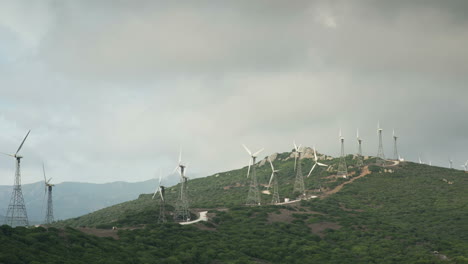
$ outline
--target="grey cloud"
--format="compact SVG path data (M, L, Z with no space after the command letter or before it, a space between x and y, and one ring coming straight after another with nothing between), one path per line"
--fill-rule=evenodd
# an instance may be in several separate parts
M346 138L346 153L355 152L355 130L359 127L365 143L364 153L374 155L377 149L376 124L379 119L384 128L386 154L391 156L391 131L394 127L400 135L402 155L411 160L421 155L443 166L449 154L459 163L467 158L466 98L467 60L464 45L467 36L466 23L459 10L464 8L462 2L424 2L424 6L407 2L345 1L299 1L287 4L283 1L237 1L232 3L206 2L194 4L115 1L51 1L34 8L36 15L29 18L22 16L21 7L1 28L8 28L17 38L0 32L0 38L24 44L25 50L15 53L15 59L0 67L0 127L4 132L0 137L0 147L12 150L28 128L34 129L24 150L26 183L39 180L38 169L43 159L57 179L99 182L117 180L142 180L150 178L159 167L168 172L173 169L179 147L183 146L184 158L191 163L191 173L203 175L244 166L247 158L239 143L245 143L252 148L266 147L265 154L290 150L293 138L309 147L315 144L320 152L336 155L340 152L337 137L340 126ZM12 175L13 163L0 162L0 174Z

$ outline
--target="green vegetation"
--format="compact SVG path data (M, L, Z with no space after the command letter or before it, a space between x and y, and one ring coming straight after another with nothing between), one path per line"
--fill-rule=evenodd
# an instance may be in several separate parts
M188 184L191 208L214 208L244 205L250 183L250 179L246 177L247 173L247 166L241 169L219 173L207 177L190 180ZM74 227L85 226L95 227L100 226L132 226L136 224L149 224L153 222L155 216L159 211L159 199L151 200L152 194L142 194L135 200L108 207L80 217L58 222L55 226L59 227L70 226ZM289 152L279 154L274 163L275 168L280 170L278 175L279 191L281 199L287 198L296 199L293 190L295 177L294 160ZM301 159L302 169L305 178L305 185L310 194L318 193L319 187L330 189L345 181L345 179L326 178L337 171L327 171L321 167L317 167L309 178L306 177L313 164L312 159ZM271 168L267 162L257 167L257 175L260 191L267 190L267 186L271 173ZM169 212L176 201L179 185L166 188L166 200L169 205ZM321 160L336 169L339 159L335 159ZM261 194L262 204L268 204L271 200L271 195ZM354 165L353 155L348 155L347 164ZM359 169L350 167L348 172L359 174ZM366 163L374 161L369 159Z
M222 189L230 198L224 198L221 190L198 195L196 203L200 205L210 205L204 195L231 202L227 209L216 208L209 211L210 221L183 227L177 223L155 224L159 205L145 195L134 201L116 206L79 218L59 223L95 225L106 227L113 225L140 227L134 230L118 230L119 240L93 237L69 228L63 230L36 228L31 229L0 227L0 247L11 249L0 253L0 263L257 263L468 263L468 197L467 193L468 175L461 171L403 162L399 166L388 168L369 166L370 174L344 186L341 191L322 199L314 199L286 206L241 207L247 188L237 196L236 192ZM199 188L203 185L218 186L240 182L245 173L245 169L191 181L193 188ZM291 170L291 159L275 161L275 165L284 171ZM322 171L318 174L322 182L334 186L336 182L327 182L328 172ZM259 177L265 177L269 171L265 166L258 169ZM317 184L307 178L307 184ZM307 170L308 160L304 160L304 166ZM264 195L264 201L271 196ZM287 191L290 185L281 190Z

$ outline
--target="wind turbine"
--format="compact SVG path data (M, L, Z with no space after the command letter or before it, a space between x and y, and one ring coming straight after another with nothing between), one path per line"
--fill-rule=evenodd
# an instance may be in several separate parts
M295 159L296 176L293 191L295 193L299 193L300 196L304 197L306 196L306 192L305 187L303 173L302 175L301 156L302 151L301 149L301 145L297 146L294 140L293 142L295 149L296 154ZM297 162L297 159L299 159L299 162Z
M54 222L53 210L53 206L52 191L54 184L51 184L50 182L52 178L46 179L46 175L45 170L44 163L42 164L43 170L44 182L45 186L45 190L44 197L47 193L48 195L46 213L44 224L50 224Z
M7 224L13 227L18 226L28 226L29 224L27 213L22 192L21 181L20 165L22 156L18 155L19 152L22 148L31 130L29 130L20 145L15 154L9 154L0 152L5 155L10 156L16 159L16 167L14 184L12 196L8 208L5 220L5 224Z
M273 194L271 204L276 204L280 202L280 200L278 190L278 184L276 175L279 170L275 170L275 169L270 159L268 157L268 160L270 164L272 169L272 173L269 181L268 190L270 187L273 180Z
M159 192L161 199L159 216L158 221L159 223L163 223L166 222L165 209L165 201L164 197L165 191L165 187L161 185L162 176L160 170L159 180L158 185L152 197L153 200L154 198L158 192Z
M468 173L468 159L463 166L462 164L461 167L463 167L466 173L467 171Z
M451 158L449 158L448 162L449 160L449 168L452 169L453 169L453 162Z
M357 133L358 149L357 157L356 166L361 167L363 166L362 148L362 140L359 135L359 129L357 129Z
M422 161L420 155L419 157L419 164L424 164L426 163Z
M178 172L180 177L180 190L178 198L176 202L176 206L174 216L174 220L186 221L190 221L189 200L188 202L187 185L188 178L186 175L187 168L187 164L184 165L182 161L182 150L180 150L179 155L178 166L173 170Z
M301 148L300 150L301 146L301 143L298 147L295 142L296 141L293 141L295 152L295 156L294 171L296 171L297 157L299 154L299 160L300 158L300 153L302 153Z
M242 145L248 154L250 155L248 167L247 178L250 176L250 167L253 166L252 174L250 184L249 190L247 198L246 205L256 206L261 204L260 195L258 187L258 181L257 183L255 164L257 156L262 150L263 152L263 148L252 154L252 153L243 143Z
M259 153L260 153L265 149L263 148L252 154L252 152L248 149L246 145L242 144L242 145L246 151L250 156L249 158L248 167L247 178L249 177L250 171L250 167L255 164L255 161Z
M328 165L318 162L318 158L317 158L315 146L313 147L314 153L314 162L315 162L309 173L307 177L309 177L316 166L317 165L325 167L328 167Z

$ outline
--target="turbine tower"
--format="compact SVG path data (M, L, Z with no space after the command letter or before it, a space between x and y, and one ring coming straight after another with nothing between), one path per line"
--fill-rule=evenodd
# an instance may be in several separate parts
M242 145L249 155L250 155L248 167L247 178L250 176L252 177L251 178L249 190L247 198L246 205L250 206L254 206L261 205L260 193L258 188L258 184L256 174L256 168L255 164L257 156L262 150L263 152L263 148L256 152L252 154L252 153L243 143ZM252 165L252 171L251 175L250 174L250 168Z
M380 129L380 124L378 121L378 128L377 128L379 139L379 144L377 156L377 160L376 161L377 165L384 166L385 164L385 158L383 146L382 137L382 133L383 129L381 127Z
M362 167L363 165L362 147L362 140L359 136L359 130L357 130L357 137L358 147L358 151L356 159L356 166L358 167Z
M179 173L180 179L180 186L179 195L175 205L174 220L183 222L190 221L189 201L188 198L187 185L188 177L184 174L186 174L187 166L182 163L182 151L180 151L179 156L179 161L177 166L174 171Z
M394 146L394 160L398 160L397 161L399 160L399 156L397 146L397 141L398 137L395 135L395 131L393 128L393 132Z
M44 222L44 224L48 225L53 223L54 221L53 209L52 190L55 185L50 183L50 182L52 178L46 179L45 168L43 163L43 172L45 188L45 192L44 195L47 194L47 203L46 214Z
M166 217L165 208L165 201L164 197L165 193L165 187L161 185L161 181L162 177L161 178L161 173L160 171L159 181L158 185L152 197L153 200L158 192L159 192L161 198L159 214L158 219L158 223L164 223L167 221Z
M268 157L268 160L270 164L272 169L272 173L269 181L268 190L271 186L271 185L273 181L273 193L272 197L271 204L276 204L280 203L280 199L278 189L278 184L277 177L275 177L279 171L280 170L275 170L273 165L270 159Z
M29 224L27 213L22 192L21 179L20 166L21 158L24 158L18 154L22 147L30 132L29 130L19 147L15 154L1 153L10 156L16 159L16 166L15 177L12 195L8 206L7 213L5 219L5 224L9 225L13 227L18 226L28 226Z
M297 192L301 196L305 196L306 195L305 190L304 178L303 177L301 163L301 153L302 153L301 149L301 145L297 146L295 142L293 142L296 154L295 160L296 174L295 182L293 192Z
M342 135L341 129L340 128L339 137L341 144L341 151L340 160L338 166L337 176L345 178L347 178L347 167L345 158L344 147L344 138Z

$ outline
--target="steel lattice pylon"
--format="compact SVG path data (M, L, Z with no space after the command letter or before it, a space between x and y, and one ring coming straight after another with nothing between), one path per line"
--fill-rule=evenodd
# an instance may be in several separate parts
M280 199L278 189L278 183L276 177L274 177L273 182L273 193L272 197L271 204L276 204L280 203Z
M356 159L357 159L356 162L356 166L358 167L362 167L363 165L362 147L362 139L359 138L357 139L358 143L358 151Z
M16 158L16 164L15 179L12 196L11 197L7 212L5 219L5 224L9 225L13 227L20 226L28 226L29 224L27 213L22 192L21 182L20 165L20 161L22 157L18 156L14 158Z
M250 206L254 206L261 205L260 194L259 192L257 179L256 174L256 164L255 166L256 157L252 156L252 172L250 175L251 178L249 190L247 198L246 205Z
M342 137L340 138L341 144L341 151L340 160L338 165L337 176L343 177L346 178L347 176L347 167L345 158L344 147L344 138Z
M301 196L305 196L305 187L304 180L302 172L301 161L301 152L296 151L297 155L298 153L298 158L296 171L296 175L294 187L293 191L296 193L297 191L300 195Z
M185 176L184 166L180 166L181 172L181 176L180 189L179 196L176 202L175 208L174 219L176 221L190 221L190 215L188 198L187 183L187 179Z
M158 219L158 223L163 223L167 222L165 208L165 202L164 198L162 198L160 203L160 207ZM165 193L165 188L164 186L160 186L161 196L164 197Z
M46 211L45 224L50 224L54 222L53 209L52 192L52 186L47 186L48 194L48 199Z
M379 165L384 166L385 164L385 157L384 153L382 137L382 133L383 129L379 128L378 129L379 141L379 145L378 149L377 158L376 162L378 166Z
M393 134L394 144L394 160L399 160L399 157L397 145L397 141L398 137L394 135Z

